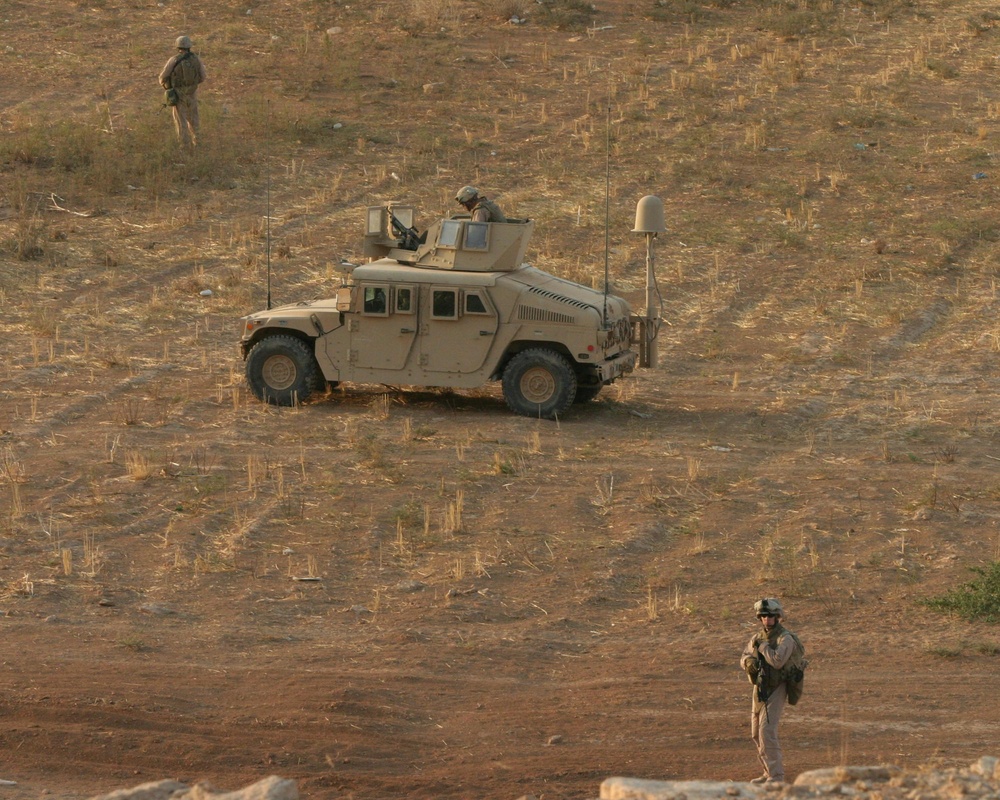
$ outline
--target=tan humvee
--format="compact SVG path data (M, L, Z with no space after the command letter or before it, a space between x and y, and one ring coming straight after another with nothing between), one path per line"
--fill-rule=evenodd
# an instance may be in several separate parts
M494 223L473 222L467 215L440 220L420 235L413 226L413 207L388 204L367 209L364 254L375 259L364 265L344 265L346 283L332 298L268 309L245 317L241 344L249 387L259 399L283 406L303 401L326 383L332 386L344 381L432 387L472 388L500 379L506 404L518 414L551 419L563 414L573 403L592 400L602 388L635 367L630 309L624 300L554 276L522 263L534 223L529 220Z

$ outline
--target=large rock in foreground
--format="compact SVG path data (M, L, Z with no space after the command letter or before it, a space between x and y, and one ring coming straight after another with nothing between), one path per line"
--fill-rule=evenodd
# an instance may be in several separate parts
M696 781L656 781L616 777L605 780L600 787L600 800L731 800L738 798L777 800L784 798L817 798L850 796L856 800L972 800L978 798L1000 799L1000 759L985 755L966 769L933 770L928 768L907 771L895 766L847 766L815 770L799 774L793 784L781 783L758 785L742 782Z
M297 784L293 781L275 776L270 776L240 790L229 792L219 792L204 784L192 786L170 780L146 783L130 789L123 789L104 795L95 796L90 800L298 800Z

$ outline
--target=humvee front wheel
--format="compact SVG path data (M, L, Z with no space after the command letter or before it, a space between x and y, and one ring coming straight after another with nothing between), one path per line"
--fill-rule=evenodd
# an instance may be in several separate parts
M505 368L502 379L503 393L508 407L516 413L527 416L552 419L562 414L573 402L577 389L576 375L567 359L555 351L541 348L536 348L523 351L512 358Z
M293 336L277 335L262 339L251 350L247 358L245 372L247 381L253 393L258 399L275 405L290 406L304 401L319 387L320 371L312 351L304 341Z

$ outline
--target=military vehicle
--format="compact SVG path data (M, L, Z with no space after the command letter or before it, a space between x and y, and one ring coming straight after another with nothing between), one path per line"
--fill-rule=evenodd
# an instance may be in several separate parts
M592 400L600 390L634 368L638 354L633 348L633 318L625 300L552 275L522 262L535 223L530 220L485 223L461 215L440 220L421 233L415 228L413 206L386 204L367 208L363 254L372 260L364 264L342 264L344 280L334 297L271 308L244 317L241 345L247 382L257 399L279 405L300 404L326 384L333 388L342 382L430 387L474 388L499 379L508 408L521 415L551 419L563 415L573 404Z

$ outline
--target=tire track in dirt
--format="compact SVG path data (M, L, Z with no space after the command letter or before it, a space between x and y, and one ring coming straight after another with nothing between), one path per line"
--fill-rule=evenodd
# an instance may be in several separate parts
M953 306L950 301L940 297L920 311L903 322L897 332L879 341L878 348L872 353L873 357L881 361L885 361L896 356L904 347L918 342L923 339L938 326L942 319L950 313Z
M84 417L98 409L105 411L109 402L131 390L144 386L163 374L171 372L177 368L175 364L164 363L122 380L106 391L95 394L87 394L77 400L72 400L66 405L49 413L49 419L36 422L27 421L11 429L17 438L38 441L50 436L59 427L79 424ZM43 377L47 373L41 372L32 377Z

